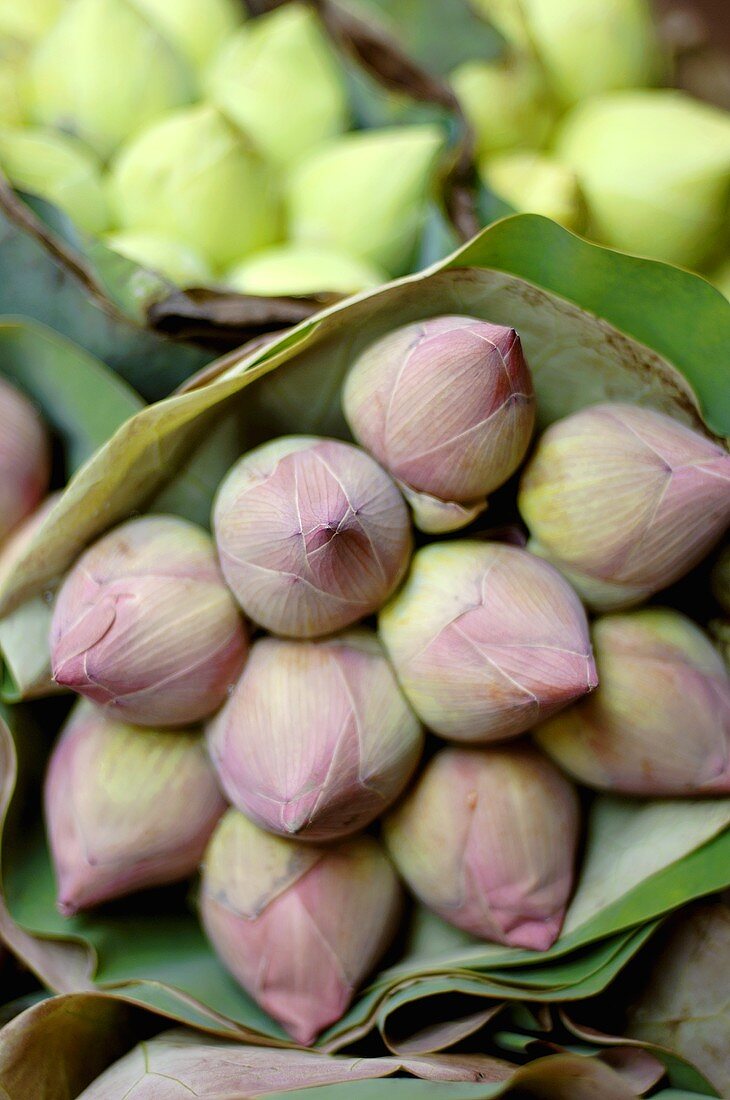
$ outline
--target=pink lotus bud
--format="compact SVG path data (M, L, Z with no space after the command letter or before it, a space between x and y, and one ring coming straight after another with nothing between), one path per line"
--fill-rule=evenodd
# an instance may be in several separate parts
M356 360L346 379L343 394L344 412L354 436L396 478L413 509L417 525L424 531L439 532L463 527L486 507L486 497L510 477L525 456L534 425L535 407L531 376L522 352L519 336L512 329L459 315L427 319L401 327L375 342Z
M323 1028L337 1020L346 1010L358 986L387 947L396 930L401 909L401 891L394 870L373 838L364 836L321 848L265 833L236 810L229 810L216 830L205 857L201 901L202 920L207 933L225 966L251 995L301 1043L310 1043Z
M231 802L267 830L308 840L327 840L360 830L382 812L401 791L419 761L423 739L420 724L403 697L375 634L364 630L353 630L329 639L307 642L264 638L256 642L235 692L211 726L208 745L223 788Z
M519 509L533 536L535 551L560 567L594 610L609 610L631 606L675 581L700 561L721 535L730 520L730 454L710 440L666 416L645 408L619 404L592 405L551 426L543 435L523 477L519 497Z
M50 478L50 444L45 427L35 409L26 397L0 377L0 544L17 525L35 509L47 490Z
M147 887L167 884L189 876L196 870L211 834L225 807L200 736L192 732L142 729L121 724L85 701L76 706L51 755L45 786L45 816L58 886L58 907L65 916Z
M248 453L232 468L219 490L214 511L214 523L223 574L245 612L260 625L276 633L298 637L310 637L334 632L375 611L393 591L407 567L411 541L407 510L401 496L391 479L370 457L356 447L334 440L292 436L276 439Z
M238 610L222 579L212 542L205 530L174 516L150 516L128 521L108 533L83 554L67 576L58 595L51 627L52 668L56 682L84 695L123 720L142 725L169 726L189 724L214 712L221 704L240 673L246 656L247 640Z
M385 821L385 840L398 870L421 901L448 922L482 939L543 951L557 940L573 885L575 857L579 833L579 804L575 789L548 760L532 748L523 745L480 749L447 748L434 755L413 789Z
M429 545L416 552L406 583L380 614L379 631L405 694L424 724L440 735L459 741L485 742L518 735L594 688L597 681L586 618L578 597L554 568L520 548L503 544L463 540Z
M593 639L601 684L594 695L545 723L536 733L540 745L557 763L588 786L616 792L654 796L696 795L730 793L730 680L720 656L704 633L684 616L673 610L655 608L603 617L593 624Z

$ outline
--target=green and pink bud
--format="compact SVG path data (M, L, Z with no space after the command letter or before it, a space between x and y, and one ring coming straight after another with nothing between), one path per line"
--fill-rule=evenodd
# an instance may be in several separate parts
M572 890L580 825L578 796L572 784L546 758L530 747L521 745L480 749L446 748L434 756L411 791L385 821L385 840L397 868L415 895L441 918L481 939L541 951L547 950L558 937Z
M240 674L247 654L247 638L238 609L221 576L212 540L204 530L181 518L163 515L142 517L121 524L85 551L68 574L60 590L53 615L50 641L54 681L92 700L121 721L153 726L184 726L211 715L221 705Z
M367 835L322 848L266 833L236 810L228 810L214 834L205 857L200 905L204 928L223 963L248 993L300 1043L310 1044L319 1032L344 1014L357 989L388 946L397 929L402 903L401 889L392 866L374 839Z
M357 441L372 453L398 482L411 505L417 525L424 531L437 532L463 527L486 507L486 498L512 475L526 454L534 425L535 403L530 373L516 331L466 316L453 315L433 318L403 326L375 342L355 361L344 383L343 404L346 418Z
M634 605L680 578L705 556L730 522L730 455L724 448L671 418L650 409L621 404L591 406L552 425L541 438L522 479L518 504L533 537L530 548L555 564L567 576L592 608L601 611L619 609Z
M0 377L0 545L20 523L34 511L47 491L50 479L50 443L46 429L34 407L28 399L12 385Z
M45 785L45 817L58 888L58 909L66 916L135 891L184 879L196 871L209 838L225 808L201 735L188 731L160 731L123 725L84 700L74 709L51 755Z
M594 689L597 682L586 617L579 599L561 575L547 563L518 547L473 540L434 543L417 551L405 583L379 616L380 635L408 700L425 725L443 737L459 741L486 742L515 736Z
M407 567L412 542L407 508L394 482L369 455L351 445L335 440L303 436L291 436L273 440L246 454L230 471L219 490L214 509L214 526L223 574L243 609L256 623L275 633L297 637L312 637L334 632L374 612L396 587Z
M326 841L364 828L396 798L410 777L420 757L423 740L421 726L403 696L376 636L366 630L353 630L335 637L311 642L266 638L256 641L236 689L209 729L208 743L223 789L232 803L267 830L308 840Z
M536 733L539 744L560 766L589 787L620 793L658 797L730 794L730 681L722 659L705 634L684 615L669 609L654 608L602 617L593 624L593 641L600 680L596 693L545 723Z

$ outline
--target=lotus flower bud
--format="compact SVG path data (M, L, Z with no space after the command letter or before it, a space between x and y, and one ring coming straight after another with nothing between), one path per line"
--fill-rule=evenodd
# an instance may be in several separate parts
M427 214L427 204L434 181L439 153L444 143L440 130L432 125L385 128L356 132L339 137L311 154L296 166L289 180L288 203L291 236L296 242L336 249L395 275L409 270Z
M205 104L175 113L152 125L126 146L114 164L111 179L111 195L121 226L140 231L152 231L169 237L197 251L211 266L225 269L245 255L277 241L280 231L279 199L271 171L245 135L216 110Z
M675 611L655 608L601 617L593 626L593 638L600 683L594 695L543 724L536 733L540 746L564 769L588 786L609 791L655 797L730 793L730 682L722 660L708 638L691 621Z
M327 840L360 830L376 817L398 796L418 763L423 741L421 727L402 695L377 639L370 631L354 630L333 638L310 642L265 638L256 642L234 693L209 730L209 748L222 785L231 802L267 830L308 840Z
M245 6L233 0L162 0L134 0L135 4L189 62L195 70L201 70L209 63L236 29L244 17Z
M425 725L442 736L459 741L486 742L518 735L593 689L597 681L585 615L578 598L556 570L522 549L501 544L463 540L429 545L416 552L405 584L379 615L380 634L408 700Z
M585 208L576 176L571 169L551 158L531 152L510 152L480 162L480 175L483 181L495 195L518 212L534 213L548 217L572 230L581 230L585 220Z
M112 233L106 237L105 242L109 248L145 268L156 271L181 287L202 286L210 282L213 277L203 260L194 250L179 242L152 232L128 230Z
M51 756L45 786L45 814L58 887L58 907L65 916L147 887L164 885L184 878L195 872L214 827L226 808L199 735L192 732L147 730L121 724L84 701L72 713Z
M211 540L205 531L175 516L148 516L122 523L84 552L65 579L55 605L50 638L54 681L90 698L120 720L151 726L183 726L211 714L220 706L240 672L246 656L247 640L237 608L221 577Z
M465 316L443 316L409 324L392 332L368 347L349 370L343 390L343 407L348 424L358 442L372 452L398 482L413 509L417 525L424 531L437 532L463 527L486 507L486 496L509 478L526 454L534 423L534 398L531 379L518 336L513 330Z
M567 116L555 141L556 156L575 172L587 202L592 236L604 243L620 249L687 266L698 266L715 250L726 229L727 197L730 186L730 119L726 113L674 90L663 89L619 93L583 103ZM677 136L681 134L681 156L678 152Z
M371 265L334 250L305 245L285 244L252 255L233 268L226 277L227 286L244 294L265 295L314 295L326 292L349 294L387 281L387 275Z
M235 810L229 810L214 833L204 860L201 911L204 927L223 963L250 995L298 1041L308 1045L325 1026L335 1022L346 1010L358 986L388 946L396 930L401 908L401 890L391 865L374 839L365 835L330 847L317 847L277 837L263 831Z
M344 75L314 11L301 3L290 3L249 23L233 36L212 67L208 82L208 97L252 138L268 159L282 168L288 168L317 146L346 129L348 109Z
M628 1012L627 1033L631 1038L670 1049L697 1067L714 1087L718 1096L730 1096L730 1062L728 1058L728 989L726 961L730 955L730 905L726 894L679 911L662 931L661 948L654 956L646 983Z
M411 546L407 509L393 481L370 457L356 447L334 440L292 436L276 439L248 453L232 468L220 487L214 509L215 533L224 577L244 610L256 622L272 632L298 637L311 637L336 631L375 611L395 588L406 570Z
M482 939L542 951L548 949L558 937L573 884L576 850L579 834L579 805L575 789L548 760L531 748L523 745L482 749L445 748L432 758L415 786L385 821L385 840L397 868L413 892L443 919Z
M28 399L0 376L0 545L23 519L31 514L46 492L50 478L50 445L44 425Z
M552 425L543 435L521 481L518 505L533 537L531 549L552 561L565 573L591 607L603 611L631 606L675 581L702 559L730 522L730 455L712 441L664 415L645 408L619 404L603 404L587 408Z
M639 87L653 83L661 70L660 53L651 8L647 0L477 0L478 9L514 44L536 52L554 91L564 104L570 104L614 89Z
M61 208L79 227L92 233L102 232L108 224L108 209L99 167L93 155L78 141L63 134L41 129L0 129L0 166L16 188L41 196Z
M19 128L25 123L25 101L23 87L23 78L25 63L25 59L22 51L11 49L6 50L0 46L0 127Z
M21 3L16 0L0 0L0 38L7 38L23 44L31 43L47 32L57 18L62 8L62 0L25 0Z
M464 112L474 132L476 152L479 157L488 157L495 153L516 148L533 148L541 146L547 138L554 120L554 113L546 87L544 75L538 63L527 54L511 54L491 62L476 60L464 62L452 74L451 81Z
M192 75L185 63L132 0L73 0L63 5L59 19L36 47L29 65L29 92L31 113L36 122L68 132L82 139L103 157L107 157L127 138L165 112L190 100L193 90ZM164 198L160 197L160 207L164 209Z

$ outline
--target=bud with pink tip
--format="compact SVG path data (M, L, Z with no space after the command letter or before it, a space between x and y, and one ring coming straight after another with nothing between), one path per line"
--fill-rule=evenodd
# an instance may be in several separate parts
M593 695L545 723L536 733L541 747L564 769L590 787L616 792L657 797L730 793L730 681L722 659L704 633L685 616L671 609L653 608L603 617L593 624L593 639L601 685Z
M15 529L20 522L34 511L47 490L50 478L50 444L45 427L31 402L14 387L0 377L0 543Z
M87 697L123 721L152 726L187 725L211 714L220 706L244 665L247 649L246 635L236 604L222 580L212 541L205 531L180 517L146 516L119 525L84 552L65 579L55 606L50 637L53 674L56 682Z
M205 857L201 897L201 913L205 929L224 965L259 1004L301 1043L310 1044L319 1032L344 1014L357 989L391 941L397 927L402 900L399 883L391 865L373 837L363 836L322 848L265 833L236 810L228 810L214 834Z
M355 438L376 457L398 482L413 509L417 525L426 532L450 531L467 524L486 507L486 497L510 477L524 458L534 426L535 404L530 373L516 331L471 317L455 315L422 320L395 330L368 347L353 365L344 384L343 401L345 415Z
M484 742L515 736L593 689L597 681L585 614L576 593L552 566L522 549L497 543L464 540L432 544L416 552L407 581L379 616L379 632L407 698L425 725L443 737L459 741Z
M385 821L385 840L398 870L421 901L445 920L482 939L541 951L546 950L557 940L572 890L579 829L579 805L575 788L546 758L530 747L520 745L479 749L447 748L433 756L414 788Z
M225 807L200 735L189 731L159 731L123 725L87 702L81 702L71 715L52 753L45 783L45 811L48 835L57 879L59 909L65 916L144 888L167 884L189 876L196 870L210 836Z
M393 591L406 569L412 543L407 508L395 484L371 457L356 447L336 440L293 436L276 439L249 452L231 470L219 489L214 511L215 534L224 576L246 614L271 632L297 637L312 637L334 632L375 611Z
M529 547L561 568L591 607L600 611L630 607L677 580L703 558L730 522L730 454L708 438L651 409L622 404L602 404L587 408L552 425L543 435L524 474L519 492L519 508L534 540Z
M209 729L209 748L221 782L230 801L265 829L306 840L326 840L357 831L374 819L397 797L418 763L423 741L421 726L404 698L376 636L367 630L353 630L328 639L309 642L268 638L256 641L236 690Z

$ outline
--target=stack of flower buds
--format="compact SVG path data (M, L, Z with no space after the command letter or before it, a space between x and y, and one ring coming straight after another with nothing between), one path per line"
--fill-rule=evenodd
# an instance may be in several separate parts
M4 35L11 5L0 21L0 168L17 188L60 206L78 228L100 238L114 251L184 286L212 285L254 295L350 294L411 270L432 199L437 197L437 174L447 132L435 122L355 130L348 73L311 4L290 2L247 20L242 0L49 0L36 20L15 18L17 38Z
M592 788L645 796L712 794L730 790L730 685L719 656L700 630L675 610L631 608L680 576L709 551L730 519L730 456L711 440L653 410L617 404L597 405L551 426L539 440L522 475L518 506L532 537L527 548L478 536L437 538L471 523L528 456L536 403L519 336L509 329L466 316L442 316L401 327L373 344L353 362L343 389L343 408L355 443L300 435L275 439L242 456L219 487L212 518L213 536L173 515L135 518L112 530L83 553L61 586L53 617L51 647L55 681L86 697L73 712L53 753L46 783L46 815L62 913L70 914L135 890L188 877L202 864L198 909L209 939L230 973L298 1040L306 1044L340 1015L393 939L404 911L405 887L438 916L481 939L543 951L557 940L574 886L582 820L574 779ZM581 599L602 614L591 628Z

